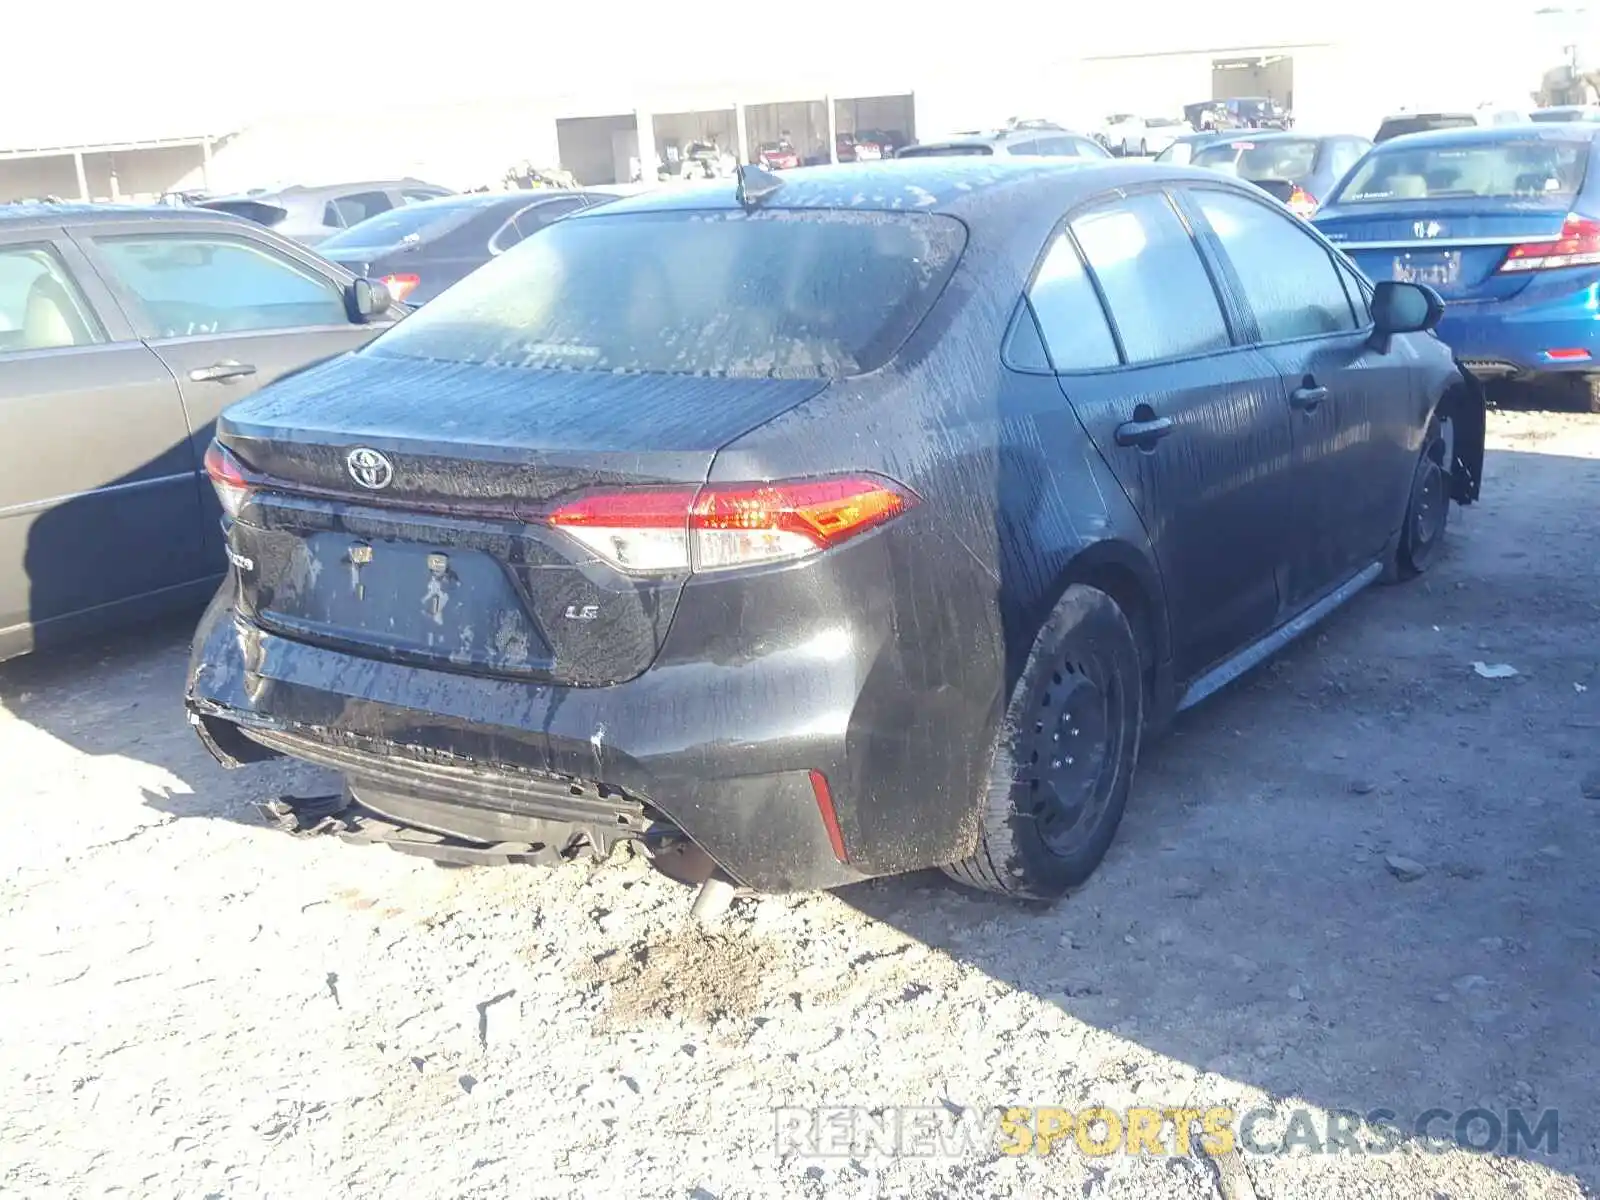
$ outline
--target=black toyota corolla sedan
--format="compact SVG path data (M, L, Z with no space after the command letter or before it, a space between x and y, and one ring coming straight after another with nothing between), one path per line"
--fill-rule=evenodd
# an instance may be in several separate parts
M341 770L352 806L439 847L593 853L628 839L659 860L697 856L713 879L767 891L821 888L937 864L966 883L1022 897L1053 899L1087 880L1114 838L1145 737L1381 578L1415 576L1437 555L1450 504L1477 497L1484 445L1482 396L1430 331L1441 305L1425 286L1368 282L1336 249L1258 190L1208 171L954 158L807 169L637 196L553 223L357 351L284 379L222 415L207 466L226 510L232 572L198 629L186 702L204 741L229 766L285 753Z

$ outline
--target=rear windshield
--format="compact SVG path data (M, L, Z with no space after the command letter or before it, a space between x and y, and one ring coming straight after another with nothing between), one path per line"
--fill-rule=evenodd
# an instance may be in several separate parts
M287 217L287 210L279 206L252 200L203 201L200 207L229 213L269 227L279 224Z
M945 156L980 156L993 154L992 146L984 143L963 143L942 145L934 144L903 147L896 154L896 158L907 158Z
M319 253L327 254L341 251L379 249L397 245L411 238L418 242L431 241L463 225L485 206L477 204L423 202L392 209L362 221L322 241L318 247Z
M1240 139L1209 144L1195 154L1191 165L1223 171L1247 180L1271 179L1289 181L1303 180L1312 172L1317 157L1318 143L1315 139L1274 139L1259 141Z
M1378 142L1409 134L1437 130L1476 127L1476 119L1466 115L1454 116L1439 115L1399 118L1383 121L1374 140Z
M1584 178L1589 151L1589 142L1561 140L1544 135L1489 142L1411 147L1400 146L1374 151L1357 166L1336 199L1341 203L1356 203L1453 198L1541 200L1562 206L1574 197Z
M468 277L370 343L366 353L443 361L568 370L775 377L839 377L873 370L886 362L926 315L954 268L965 244L965 227L952 218L924 213L769 210L760 212L690 211L620 214L557 222Z

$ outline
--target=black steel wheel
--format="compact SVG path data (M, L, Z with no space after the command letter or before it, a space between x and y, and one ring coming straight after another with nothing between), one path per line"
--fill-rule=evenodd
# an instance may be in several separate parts
M1053 901L1087 881L1109 848L1125 807L1142 734L1144 695L1140 652L1127 618L1110 595L1086 586L1070 586L1041 630L1012 694L996 744L976 854L944 870L961 883L1017 897Z
M1405 520L1396 550L1395 560L1391 574L1400 579L1415 577L1425 571L1438 556L1444 540L1449 517L1452 460L1454 453L1451 420L1436 415L1430 422L1413 475Z

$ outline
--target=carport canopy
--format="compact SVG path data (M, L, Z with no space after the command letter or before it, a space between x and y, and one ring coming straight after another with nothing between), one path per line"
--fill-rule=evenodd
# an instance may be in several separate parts
M85 156L93 154L125 154L146 151L182 149L200 149L203 185L209 189L212 146L227 135L201 134L201 135L109 143L9 148L0 149L0 163L47 159L70 158L73 163L78 189L77 200L88 201L92 199L85 164Z

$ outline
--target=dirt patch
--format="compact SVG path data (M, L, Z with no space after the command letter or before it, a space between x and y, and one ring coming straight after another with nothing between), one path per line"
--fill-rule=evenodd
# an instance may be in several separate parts
M576 976L577 983L606 989L598 1029L629 1029L650 1021L673 1020L708 1026L728 1018L752 1017L768 999L767 984L781 972L786 948L744 932L709 934L687 927L658 941L636 943L633 947L604 953Z

